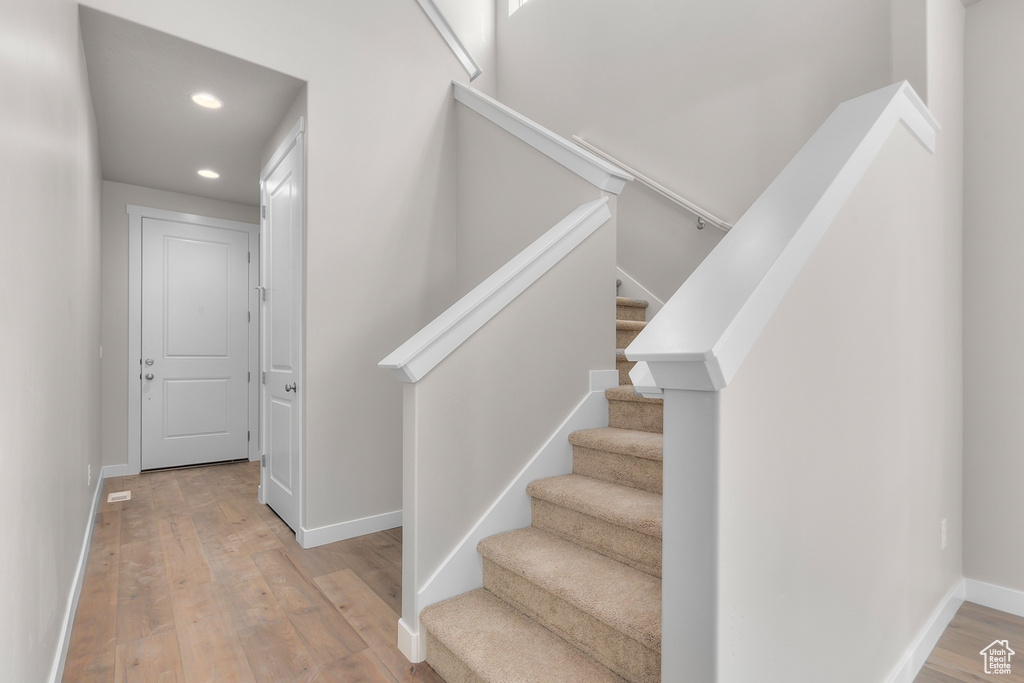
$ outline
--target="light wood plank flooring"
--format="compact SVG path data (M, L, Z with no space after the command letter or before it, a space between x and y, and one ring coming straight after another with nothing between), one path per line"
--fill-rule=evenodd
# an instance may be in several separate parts
M1024 618L1019 617L971 603L965 602L947 628L914 683L971 683L991 681L1001 681L1005 683L1024 683ZM1019 653L1011 658L1012 674L985 675L981 650L996 640L1008 640L1011 649Z
M444 683L426 664L411 665L397 649L396 634L401 602L401 528L307 550L301 549L289 528L266 506L256 502L259 463L243 463L149 473L109 480L95 522L94 534L65 669L63 681L235 682L340 681L347 683ZM131 490L131 501L106 504L107 492Z

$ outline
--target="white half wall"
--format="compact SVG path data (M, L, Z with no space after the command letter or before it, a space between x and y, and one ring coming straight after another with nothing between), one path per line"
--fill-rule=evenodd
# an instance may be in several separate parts
M77 568L91 519L90 510L100 475L100 175L96 127L79 31L77 3L66 0L37 0L30 3L0 3L0 80L5 86L0 102L0 197L4 199L5 217L0 228L0 349L6 360L2 374L4 389L0 402L0 459L9 482L0 501L0 541L7 550L0 569L0 681L51 681L58 674L61 649L70 627Z
M404 383L404 441L403 619L408 637L419 632L420 592L449 557L590 390L590 371L614 368L614 256L615 228L613 216L507 305L415 384Z
M963 9L958 0L937 0L929 4L929 106L942 125L935 156L927 155L902 126L895 130L812 257L722 397L719 673L721 682L812 683L826 677L832 683L905 680L961 597L962 391L961 299L962 75L961 70ZM948 524L948 546L941 548L941 520Z

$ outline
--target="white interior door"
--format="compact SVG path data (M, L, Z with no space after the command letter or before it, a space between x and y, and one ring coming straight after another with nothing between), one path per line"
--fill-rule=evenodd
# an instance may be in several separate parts
M247 458L249 453L250 271L250 235L244 231L146 217L142 222L142 318L140 379L142 403L142 470Z
M263 406L265 431L263 442L265 458L262 473L262 499L294 530L300 530L301 479L302 337L302 138L301 121L261 174L261 193L264 213L261 234L263 260L262 335Z

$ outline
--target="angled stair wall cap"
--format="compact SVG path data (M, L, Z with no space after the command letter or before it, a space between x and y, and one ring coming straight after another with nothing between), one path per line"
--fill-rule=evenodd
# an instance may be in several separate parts
M481 69L463 44L433 0L416 0L468 74L471 82L483 73Z
M416 334L379 363L379 367L392 370L401 382L414 383L420 380L487 322L611 218L607 196L580 206Z
M634 179L632 175L535 122L494 99L471 87L453 81L454 96L456 100L604 191L618 195L622 190L626 182Z
M843 103L831 115L624 352L630 361L646 361L657 387L717 391L728 384L836 216L897 125L901 122L933 153L938 124L910 85L905 80Z

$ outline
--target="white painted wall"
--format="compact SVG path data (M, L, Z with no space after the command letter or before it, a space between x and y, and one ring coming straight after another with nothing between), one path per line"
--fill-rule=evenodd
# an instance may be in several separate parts
M966 31L965 119L964 362L965 366L964 567L966 577L1024 592L1024 557L1019 532L1024 524L1021 485L1024 480L1024 422L1022 418L1024 365L1020 350L1024 341L1024 307L1020 304L1024 285L1024 233L1020 230L1024 209L1024 135L1019 114L1024 104L1024 78L1019 67L1024 61L1021 29L1024 25L1024 5L1016 0L988 0L968 7Z
M788 0L784 3L743 0L728 3L565 0L528 3L508 18L506 0L497 2L499 100L565 136L576 134L727 221L735 222L838 103L890 83L890 0ZM652 192L628 190L619 202L619 265L664 302L720 238L713 231L696 232L687 213L667 210Z
M719 680L728 683L755 680L772 683L887 681L961 577L962 409L961 283L962 193L962 100L963 8L958 0L929 0L928 81L930 107L942 125L935 157L929 156L903 127L897 128L788 294L729 387L722 392L720 536ZM940 520L949 520L949 546L940 549Z
M102 341L104 356L101 365L102 427L103 466L127 465L128 461L128 318L129 283L128 272L129 257L128 242L129 222L126 208L128 204L252 223L259 223L258 207L169 192L104 180L102 184L102 278Z
M170 12L162 0L92 0L96 8L304 79L308 84L309 143L307 156L305 405L305 523L310 529L400 510L401 504L401 386L375 366L379 360L454 301L455 201L454 109L449 81L468 77L417 4L406 0L361 0L333 3L303 3L299 9L277 3L236 0L179 0Z
M416 384L405 384L406 498L416 507L406 531L405 561L415 563L402 576L414 579L403 588L403 618L412 628L419 615L412 607L415 594L585 396L590 388L590 371L614 368L614 271L615 215L514 300Z
M0 349L6 361L0 374L4 387L0 401L0 460L9 483L0 499L0 543L6 550L0 573L0 681L47 681L59 646L85 532L91 524L89 513L101 466L99 429L100 263L99 199L100 179L96 130L79 34L77 3L64 0L0 4L0 80L5 86L0 102L0 192L5 210L0 257ZM87 483L87 470L92 467L92 486Z

